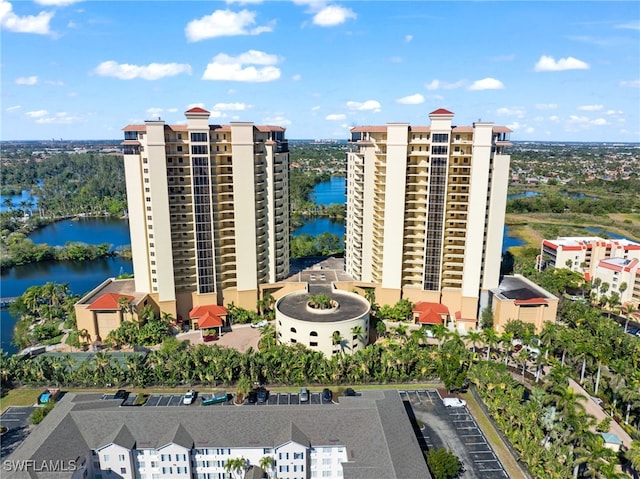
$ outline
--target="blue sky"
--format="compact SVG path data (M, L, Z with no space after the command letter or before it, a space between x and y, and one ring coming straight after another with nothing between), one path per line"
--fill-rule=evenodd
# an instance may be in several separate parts
M242 121L285 126L288 139L347 138L350 126L405 121L415 125L429 125L428 113L442 106L456 113L454 124L464 125L480 119L513 128L512 140L640 142L640 2L547 2L313 1L106 1L40 0L33 2L0 0L1 54L1 139L120 139L122 126L160 117L169 123L184 123L184 110L197 105L212 111L211 123Z

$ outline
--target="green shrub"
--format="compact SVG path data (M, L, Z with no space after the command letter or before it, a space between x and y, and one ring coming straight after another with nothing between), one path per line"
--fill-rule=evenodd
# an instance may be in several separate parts
M438 449L432 449L426 453L427 464L432 474L434 479L452 479L457 477L462 470L462 466L458 457L445 448Z

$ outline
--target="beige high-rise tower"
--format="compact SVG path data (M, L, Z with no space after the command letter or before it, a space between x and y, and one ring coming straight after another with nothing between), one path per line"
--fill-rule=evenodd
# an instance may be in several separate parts
M261 284L276 282L286 277L289 270L289 155L283 127L257 126L252 123L236 122L222 126L209 124L210 113L202 108L192 108L186 112L187 125L168 125L161 121L146 121L144 125L129 125L124 128L124 160L136 291L150 294L162 310L186 318L193 306L233 303L254 310Z
M407 123L389 123L385 126L364 126L351 128L351 150L347 156L347 216L345 266L347 272L358 282L374 284L379 304L392 304L402 297L414 300L446 304L453 318L472 322L487 303L490 289L498 287L510 158L502 151L510 144L508 139L509 129L486 122L477 122L470 126L452 126L453 113L442 108L430 113L431 126L412 126Z

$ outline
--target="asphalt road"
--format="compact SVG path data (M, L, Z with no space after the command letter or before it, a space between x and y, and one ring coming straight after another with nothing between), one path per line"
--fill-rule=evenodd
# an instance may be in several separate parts
M419 443L427 449L434 449L445 448L449 450L460 459L465 470L458 478L463 479L509 479L508 475L470 413L466 407L445 407L437 390L419 390L417 391L400 391L401 397L410 404L413 413L425 426L422 431L417 431Z
M19 407L14 406L8 408L0 417L0 423L4 426L8 427L8 431L2 437L0 441L0 459L4 459L16 449L28 435L30 431L30 424L29 419L31 414L36 408L32 406Z

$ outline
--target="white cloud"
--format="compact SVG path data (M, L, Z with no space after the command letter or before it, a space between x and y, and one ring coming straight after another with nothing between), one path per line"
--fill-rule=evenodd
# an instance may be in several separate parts
M314 106L310 109L313 111L317 111L320 110L321 107L318 105Z
M546 104L536 104L535 107L536 109L541 110L552 110L557 109L558 105L554 103L548 103Z
M625 113L621 110L616 110L610 109L605 112L605 114L610 115L621 115Z
M147 118L159 118L161 117L164 110L163 108L153 107L146 109Z
M280 69L274 66L279 60L277 56L254 50L250 50L236 57L232 57L223 53L216 55L208 65L202 77L203 80L219 80L249 82L267 82L277 80L281 75ZM251 65L265 65L262 69Z
M413 40L413 35L409 35L411 34L405 36L405 42L409 43L410 42Z
M37 110L35 111L30 111L25 113L25 115L29 118L40 118L44 117L49 114L47 110Z
M247 109L252 108L252 105L244 103L238 102L233 103L216 103L213 107L214 110L237 111L243 111Z
M344 114L330 114L325 117L325 120L336 121L338 121L346 119L346 115Z
M31 76L27 77L20 77L15 80L16 85L27 85L31 86L32 85L36 85L38 82L38 76Z
M22 108L22 106L20 105L16 105L6 108L6 111L9 112L16 111Z
M35 0L35 3L46 6L66 6L83 1L81 0Z
M300 74L296 74L292 76L292 80L294 81L298 81L301 80L302 76Z
M539 59L534 68L534 71L538 72L543 71L558 71L573 70L588 69L591 67L585 62L573 57L561 58L556 61L553 57L544 55Z
M59 112L48 116L44 116L36 118L36 123L41 124L69 124L76 123L82 120L80 117L71 115L66 112Z
M599 126L607 125L608 123L608 121L606 119L602 118L598 118L591 121L591 124Z
M429 83L425 84L425 87L426 89L431 91L436 90L440 87L440 81L436 79L434 79Z
M236 3L241 5L252 4L259 4L263 2L263 0L225 0L227 4L231 4Z
M55 86L64 86L64 82L61 81L45 80L45 84Z
M547 120L555 122L559 121L559 117L557 115L553 115L547 118L549 119Z
M374 100L368 100L364 102L350 101L346 103L347 108L351 110L361 110L359 111L368 110L372 110L376 112L380 112L381 105L378 101Z
M460 80L456 82L449 83L443 82L437 79L433 79L430 83L425 84L425 89L432 91L440 89L449 90L460 88L465 85L465 80Z
M245 10L238 12L234 12L230 10L216 10L210 15L189 22L185 28L185 33L188 41L195 42L211 38L223 36L248 35L256 35L273 30L271 25L258 26L254 27L256 23L255 19L256 13L251 11Z
M19 33L29 33L45 35L50 34L50 22L54 15L54 12L41 12L37 15L18 16L13 12L11 3L5 0L0 0L0 27L6 30Z
M400 98L396 100L397 103L404 104L420 104L424 102L424 97L421 93L418 93L411 95Z
M498 115L509 116L515 116L518 118L523 118L526 112L524 108L522 107L501 107L496 110L496 114Z
M573 123L587 123L589 122L589 118L585 116L570 115L569 117L569 121Z
M287 126L292 124L293 123L281 114L277 113L273 116L268 116L263 119L263 123L268 125Z
M490 77L488 77L483 79L475 81L473 84L468 87L468 90L476 91L487 90L495 90L504 89L504 84L500 81Z
M598 111L603 109L603 105L599 104L594 104L592 105L583 105L578 107L577 109L581 111Z
M616 25L616 27L614 28L620 29L624 29L639 30L640 32L640 21L633 21L635 22L631 22L623 24Z
M166 64L154 63L144 66L128 64L119 64L114 61L105 61L98 65L92 72L100 76L113 77L124 80L129 80L139 78L147 80L155 80L185 73L191 75L191 67L189 64L167 63Z
M313 23L319 26L326 27L335 26L343 23L350 18L354 19L358 16L350 9L336 5L327 5L313 16Z
M621 81L619 82L619 86L624 87L631 87L640 88L640 80L633 80L629 81Z

